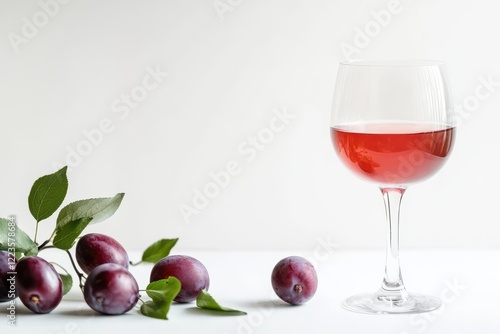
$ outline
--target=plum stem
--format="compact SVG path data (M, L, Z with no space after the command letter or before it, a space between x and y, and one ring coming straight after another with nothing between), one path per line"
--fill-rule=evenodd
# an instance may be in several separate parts
M84 285L85 275L79 271L69 250L65 250L66 254L67 253L70 260L71 264L77 275L79 279L79 286L83 293ZM49 239L40 245L39 250L39 251L43 249L58 248L52 245L47 245L47 243L51 240Z
M133 266L136 266L142 263L144 261L140 260L142 261L135 262L135 263L131 261L129 261L129 264Z
M46 240L41 244L38 246L38 249L39 251L45 248L46 248L47 244L51 241L50 240L49 238L48 240Z
M83 282L85 278L85 275L78 270L71 254L68 249L66 252L68 255L71 263L79 279L79 286L83 293L84 288L84 284Z

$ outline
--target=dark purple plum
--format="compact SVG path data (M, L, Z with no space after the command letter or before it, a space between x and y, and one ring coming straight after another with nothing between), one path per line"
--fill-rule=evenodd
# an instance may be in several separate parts
M113 263L118 264L128 269L129 263L129 258L127 253L123 246L117 241L111 237L103 234L93 233L89 233L80 238L80 239L77 243L75 253L77 262L83 271L88 275L93 269L102 264L109 263Z
M91 271L85 282L84 289L84 298L87 304L95 311L103 314L112 315L119 315L125 313L134 307L137 303L139 299L139 289L137 281L131 273L124 267L115 263L107 263L98 266Z
M6 251L0 251L0 302L5 302L17 298L17 291L15 288L15 274L8 274L11 272L15 272L15 268L17 263L16 257L12 254Z
M279 298L288 303L294 305L299 305L305 303L313 297L317 288L317 275L314 266L307 260L298 256L290 256L279 261L272 271L271 280L273 288Z
M209 284L209 275L205 266L198 260L192 257L184 255L171 255L159 260L153 267L150 276L150 282L156 281L161 279L165 279L171 276L176 277L181 283L181 290L174 300L179 303L187 303L196 299L202 290L208 290Z
M20 299L26 307L35 313L49 313L58 306L62 299L63 293L63 286L60 276L52 265L44 259L36 256L28 256L20 259L16 267L16 288Z

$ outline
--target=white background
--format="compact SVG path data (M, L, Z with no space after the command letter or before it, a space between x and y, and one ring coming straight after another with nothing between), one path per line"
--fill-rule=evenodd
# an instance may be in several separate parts
M339 163L329 139L329 116L338 61L349 58L422 58L446 60L456 105L468 104L469 111L458 117L460 124L455 148L445 167L431 179L408 189L402 206L401 247L490 248L499 246L497 138L500 101L500 54L498 9L496 1L409 0L391 1L314 0L300 1L270 0L84 1L0 1L0 113L1 117L0 216L17 214L19 226L32 235L35 223L28 210L27 195L35 179L71 161L68 193L65 203L84 198L112 196L120 191L126 193L122 206L111 219L87 229L112 235L128 248L142 249L159 238L179 237L178 249L256 250L310 250L325 242L344 248L382 248L385 243L385 222L382 198L376 186L359 181ZM192 206L196 188L202 190L212 180L209 173L221 171L232 160L239 162L240 172L200 211L186 220L180 213L181 204ZM269 125L275 110L296 116L252 159L237 149ZM169 74L129 113L117 112L112 105L125 94L138 93L149 69ZM84 133L94 132L108 118L112 130L90 143ZM54 223L55 216L41 224L40 239L49 235ZM349 55L341 50L348 44L357 50ZM479 78L496 83L487 90ZM58 3L45 14L42 4ZM81 149L80 161L67 157ZM359 37L366 28L371 36ZM30 30L28 21L39 25Z

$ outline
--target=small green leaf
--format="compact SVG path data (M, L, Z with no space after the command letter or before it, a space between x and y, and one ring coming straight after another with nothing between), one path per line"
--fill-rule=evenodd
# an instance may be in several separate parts
M168 319L167 314L174 299L180 291L181 287L180 281L172 276L165 279L152 282L147 286L146 291L147 294L152 300L144 302L141 306L141 313L146 316L161 319Z
M64 225L60 228L56 227L56 229L53 241L53 245L57 248L64 250L69 250L73 245L75 241L80 235L82 232L92 220L92 217L86 217L73 221L69 222Z
M35 181L31 189L28 199L29 209L33 217L39 222L51 216L59 207L62 203L66 195L68 187L68 180L66 175L67 167L66 166L52 174L46 175L41 177Z
M167 317L169 307L165 307L165 306L152 300L148 301L147 301L142 304L140 310L143 315L150 317L165 320L169 319Z
M27 256L34 255L38 255L38 247L30 237L23 231L13 222L9 220L4 218L0 218L0 250L9 251L7 252L15 253L17 258L20 258L23 254Z
M202 290L200 294L198 296L196 301L196 305L200 308L210 310L216 311L225 312L231 315L243 315L247 314L246 312L242 311L221 306L220 304L216 302L214 298L205 290Z
M169 255L172 248L174 247L178 240L178 238L173 239L162 239L156 242L147 248L144 252L142 256L142 262L146 262L155 263L165 257Z
M73 280L71 275L67 274L63 274L59 273L59 275L61 278L63 285L63 295L67 294L71 289L73 284Z
M174 299L180 291L181 287L181 283L177 278L173 276L169 276L167 279L163 279L152 282L146 287L146 292L151 299L156 302L161 303L170 302L174 300Z
M70 222L79 220L83 218L93 218L92 223L98 223L108 218L114 214L120 205L124 195L122 192L113 197L107 198L96 198L77 201L69 204L60 210L55 228L60 229Z
M72 276L68 273L68 271L58 264L54 262L51 262L51 264L56 266L63 270L66 273L62 274L58 271L58 273L61 279L63 286L63 295L67 294L71 289L73 284L73 280Z

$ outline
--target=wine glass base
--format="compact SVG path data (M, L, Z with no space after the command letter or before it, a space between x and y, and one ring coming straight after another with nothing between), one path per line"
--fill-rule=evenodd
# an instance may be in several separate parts
M410 293L407 297L398 299L384 298L385 297L374 293L363 293L351 297L344 301L343 306L347 310L360 313L381 314L404 314L429 312L438 309L442 304L440 299L432 296L421 294L414 294Z

